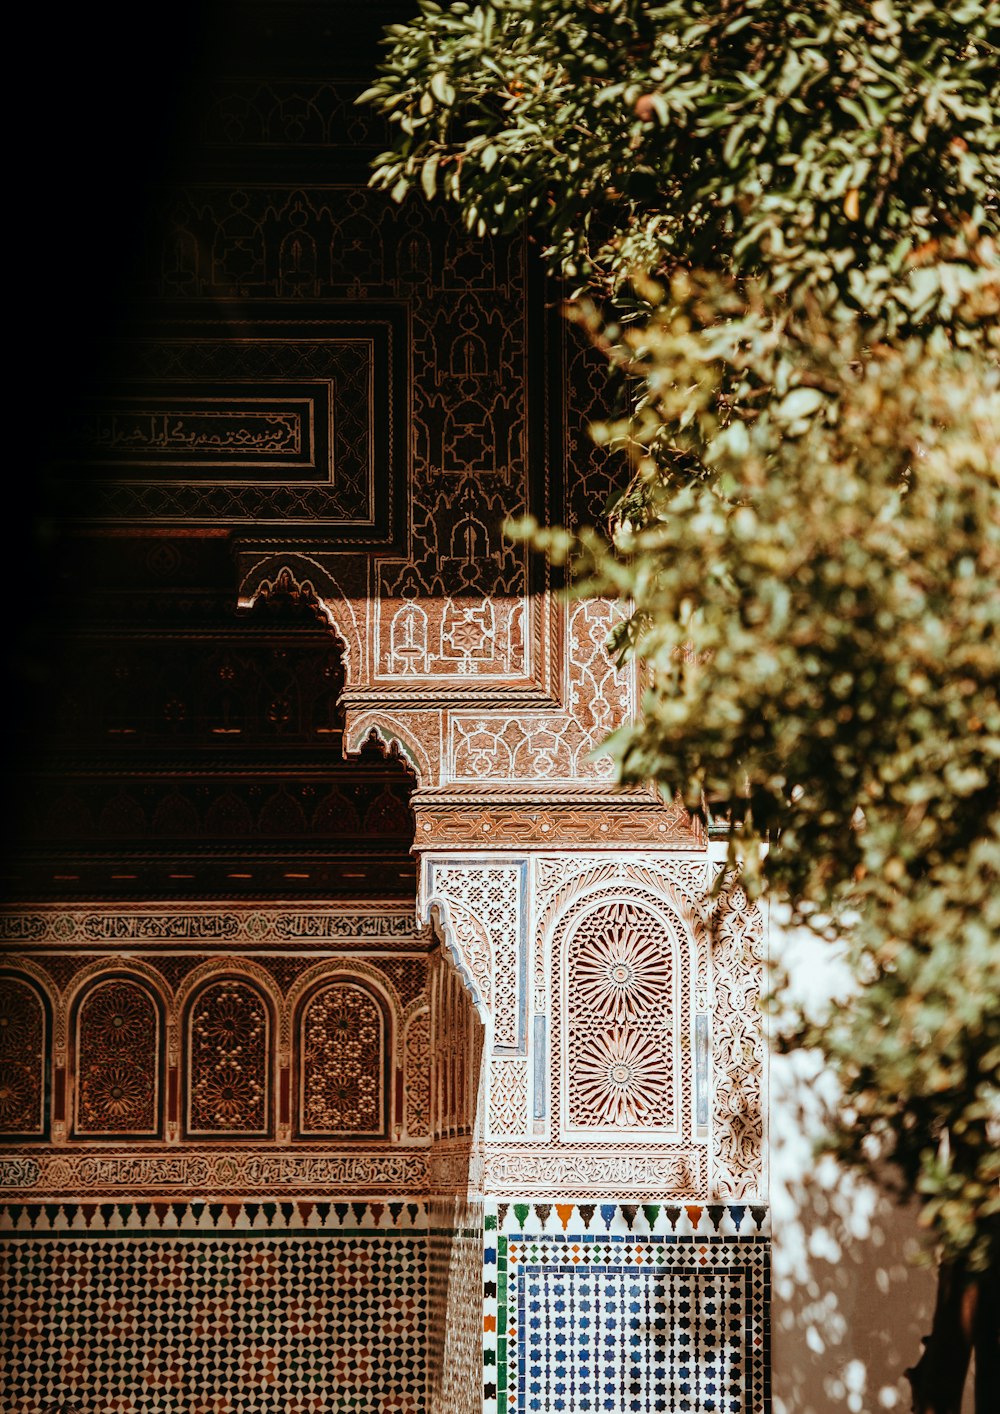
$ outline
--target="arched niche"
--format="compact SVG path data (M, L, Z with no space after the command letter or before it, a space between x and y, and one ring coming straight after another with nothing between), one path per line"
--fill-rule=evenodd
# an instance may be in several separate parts
M392 1017L385 998L363 978L348 972L318 982L304 995L296 1010L294 1034L295 1110L295 1135L302 1140L385 1140L390 1137L394 1044Z
M72 1084L72 1134L74 1138L112 1139L117 1138L155 1139L163 1137L163 1096L165 1021L163 1000L143 978L124 972L98 976L77 995L70 1017Z
M244 977L227 974L209 977L193 990L183 1011L183 1126L185 1138L193 1139L270 1137L273 1133L274 1014L271 1002L261 987Z
M566 928L562 946L563 1110L566 1132L676 1135L680 1125L679 1063L680 1003L680 951L673 927L665 912L642 898L594 899L577 913Z
M51 1032L51 1006L48 998L34 981L22 973L0 970L0 1141L47 1140L49 1132L49 1055Z

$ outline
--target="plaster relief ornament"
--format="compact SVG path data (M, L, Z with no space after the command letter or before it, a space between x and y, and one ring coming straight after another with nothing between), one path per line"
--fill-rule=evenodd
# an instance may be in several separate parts
M77 1023L77 1064L76 1129L80 1134L152 1134L157 1130L159 1103L159 1012L150 995L139 983L117 979L95 985L81 1003Z
M380 1007L364 989L351 983L337 983L321 991L304 1009L302 1022L301 1131L305 1134L377 1133L384 1130L385 1118L382 1102L385 1044L384 1025Z
M43 1128L45 1041L45 1020L40 999L29 985L14 978L0 978L0 1133L26 1136L41 1135Z
M635 1020L646 1008L655 1006L662 997L670 994L671 982L670 959L632 924L618 933L609 924L590 940L589 950L577 959L574 981L576 990L583 1004L618 1022Z
M574 1098L593 1123L625 1129L644 1126L655 1122L662 1095L670 1081L659 1047L655 1042L623 1028L609 1028L606 1032L591 1037L592 1051L578 1059L574 1090Z
M269 1061L268 1015L265 1003L253 988L229 979L203 989L192 1011L189 1062L191 1093L189 1128L192 1132L263 1132L267 1122L267 1073Z
M677 1116L676 971L673 940L662 914L634 901L612 896L589 906L568 930L563 1016L566 1053L565 1093L566 1119L571 1130L669 1131L675 1126Z

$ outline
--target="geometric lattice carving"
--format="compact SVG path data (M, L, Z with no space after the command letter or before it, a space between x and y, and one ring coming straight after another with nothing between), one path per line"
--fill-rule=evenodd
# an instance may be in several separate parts
M566 984L567 1120L573 1130L673 1130L676 1125L676 1014L672 942L660 918L638 902L617 900L604 902L584 913L569 933L566 948Z
M9 975L0 976L0 1134L5 1136L42 1137L45 1131L45 1100L46 1018L42 1001L31 984Z
M269 1119L270 1022L267 1004L254 987L230 978L212 983L199 992L188 1014L188 1104L186 1120L187 1133L194 1135L214 1133L257 1135L268 1133Z
M493 1059L490 1064L489 1130L492 1137L513 1136L523 1136L527 1133L528 1119L528 1061L520 1058Z
M372 994L357 982L338 981L320 990L302 1010L300 1028L299 1093L299 1131L302 1136L338 1136L359 1137L385 1136L387 1127L386 1080L387 1034L383 1010Z
M426 1009L413 1017L407 1027L404 1051L404 1131L407 1138L427 1137L430 1131L430 1013Z
M712 958L714 979L714 1053L715 1083L713 1124L713 1197L736 1199L758 1196L763 1190L764 1037L759 1005L763 979L763 920L757 907L738 886L720 897Z
M448 900L454 935L483 1000L493 1013L493 1042L495 1051L524 1051L524 1008L520 985L524 865L516 863L469 864L448 862L434 863L429 879L429 894Z
M75 1133L82 1136L120 1136L155 1137L159 1131L161 1024L159 1007L147 989L139 982L117 978L96 984L84 997L77 1014L75 1061L76 1087Z

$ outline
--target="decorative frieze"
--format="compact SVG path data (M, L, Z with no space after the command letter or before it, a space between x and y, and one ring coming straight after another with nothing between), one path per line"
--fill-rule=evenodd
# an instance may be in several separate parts
M59 908L0 912L0 940L21 944L81 945L104 947L150 944L186 944L215 948L226 945L259 947L274 943L322 946L362 939L377 946L376 940L403 941L411 946L421 938L410 909L353 910L221 908L203 905L184 905L153 910L122 908L68 910Z
M49 1152L0 1158L0 1186L10 1198L49 1194L76 1195L120 1194L129 1198L166 1193L179 1195L274 1195L297 1192L353 1195L394 1190L422 1195L428 1188L427 1150L390 1150L337 1152L307 1151L265 1153L230 1149L220 1152L212 1150L139 1154L130 1152Z

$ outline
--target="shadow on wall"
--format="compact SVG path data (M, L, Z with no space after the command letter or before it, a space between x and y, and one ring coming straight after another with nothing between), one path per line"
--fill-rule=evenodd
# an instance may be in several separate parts
M920 1358L922 1336L930 1331L935 1291L935 1269L924 1261L914 1209L898 1207L890 1198L828 1157L817 1160L814 1146L822 1131L822 1105L831 1098L831 1077L823 1075L819 1056L802 1053L771 1057L771 1197L773 1230L772 1341L774 1414L906 1414L911 1408L910 1388L903 1372ZM973 1376L970 1370L962 1414L973 1414Z

